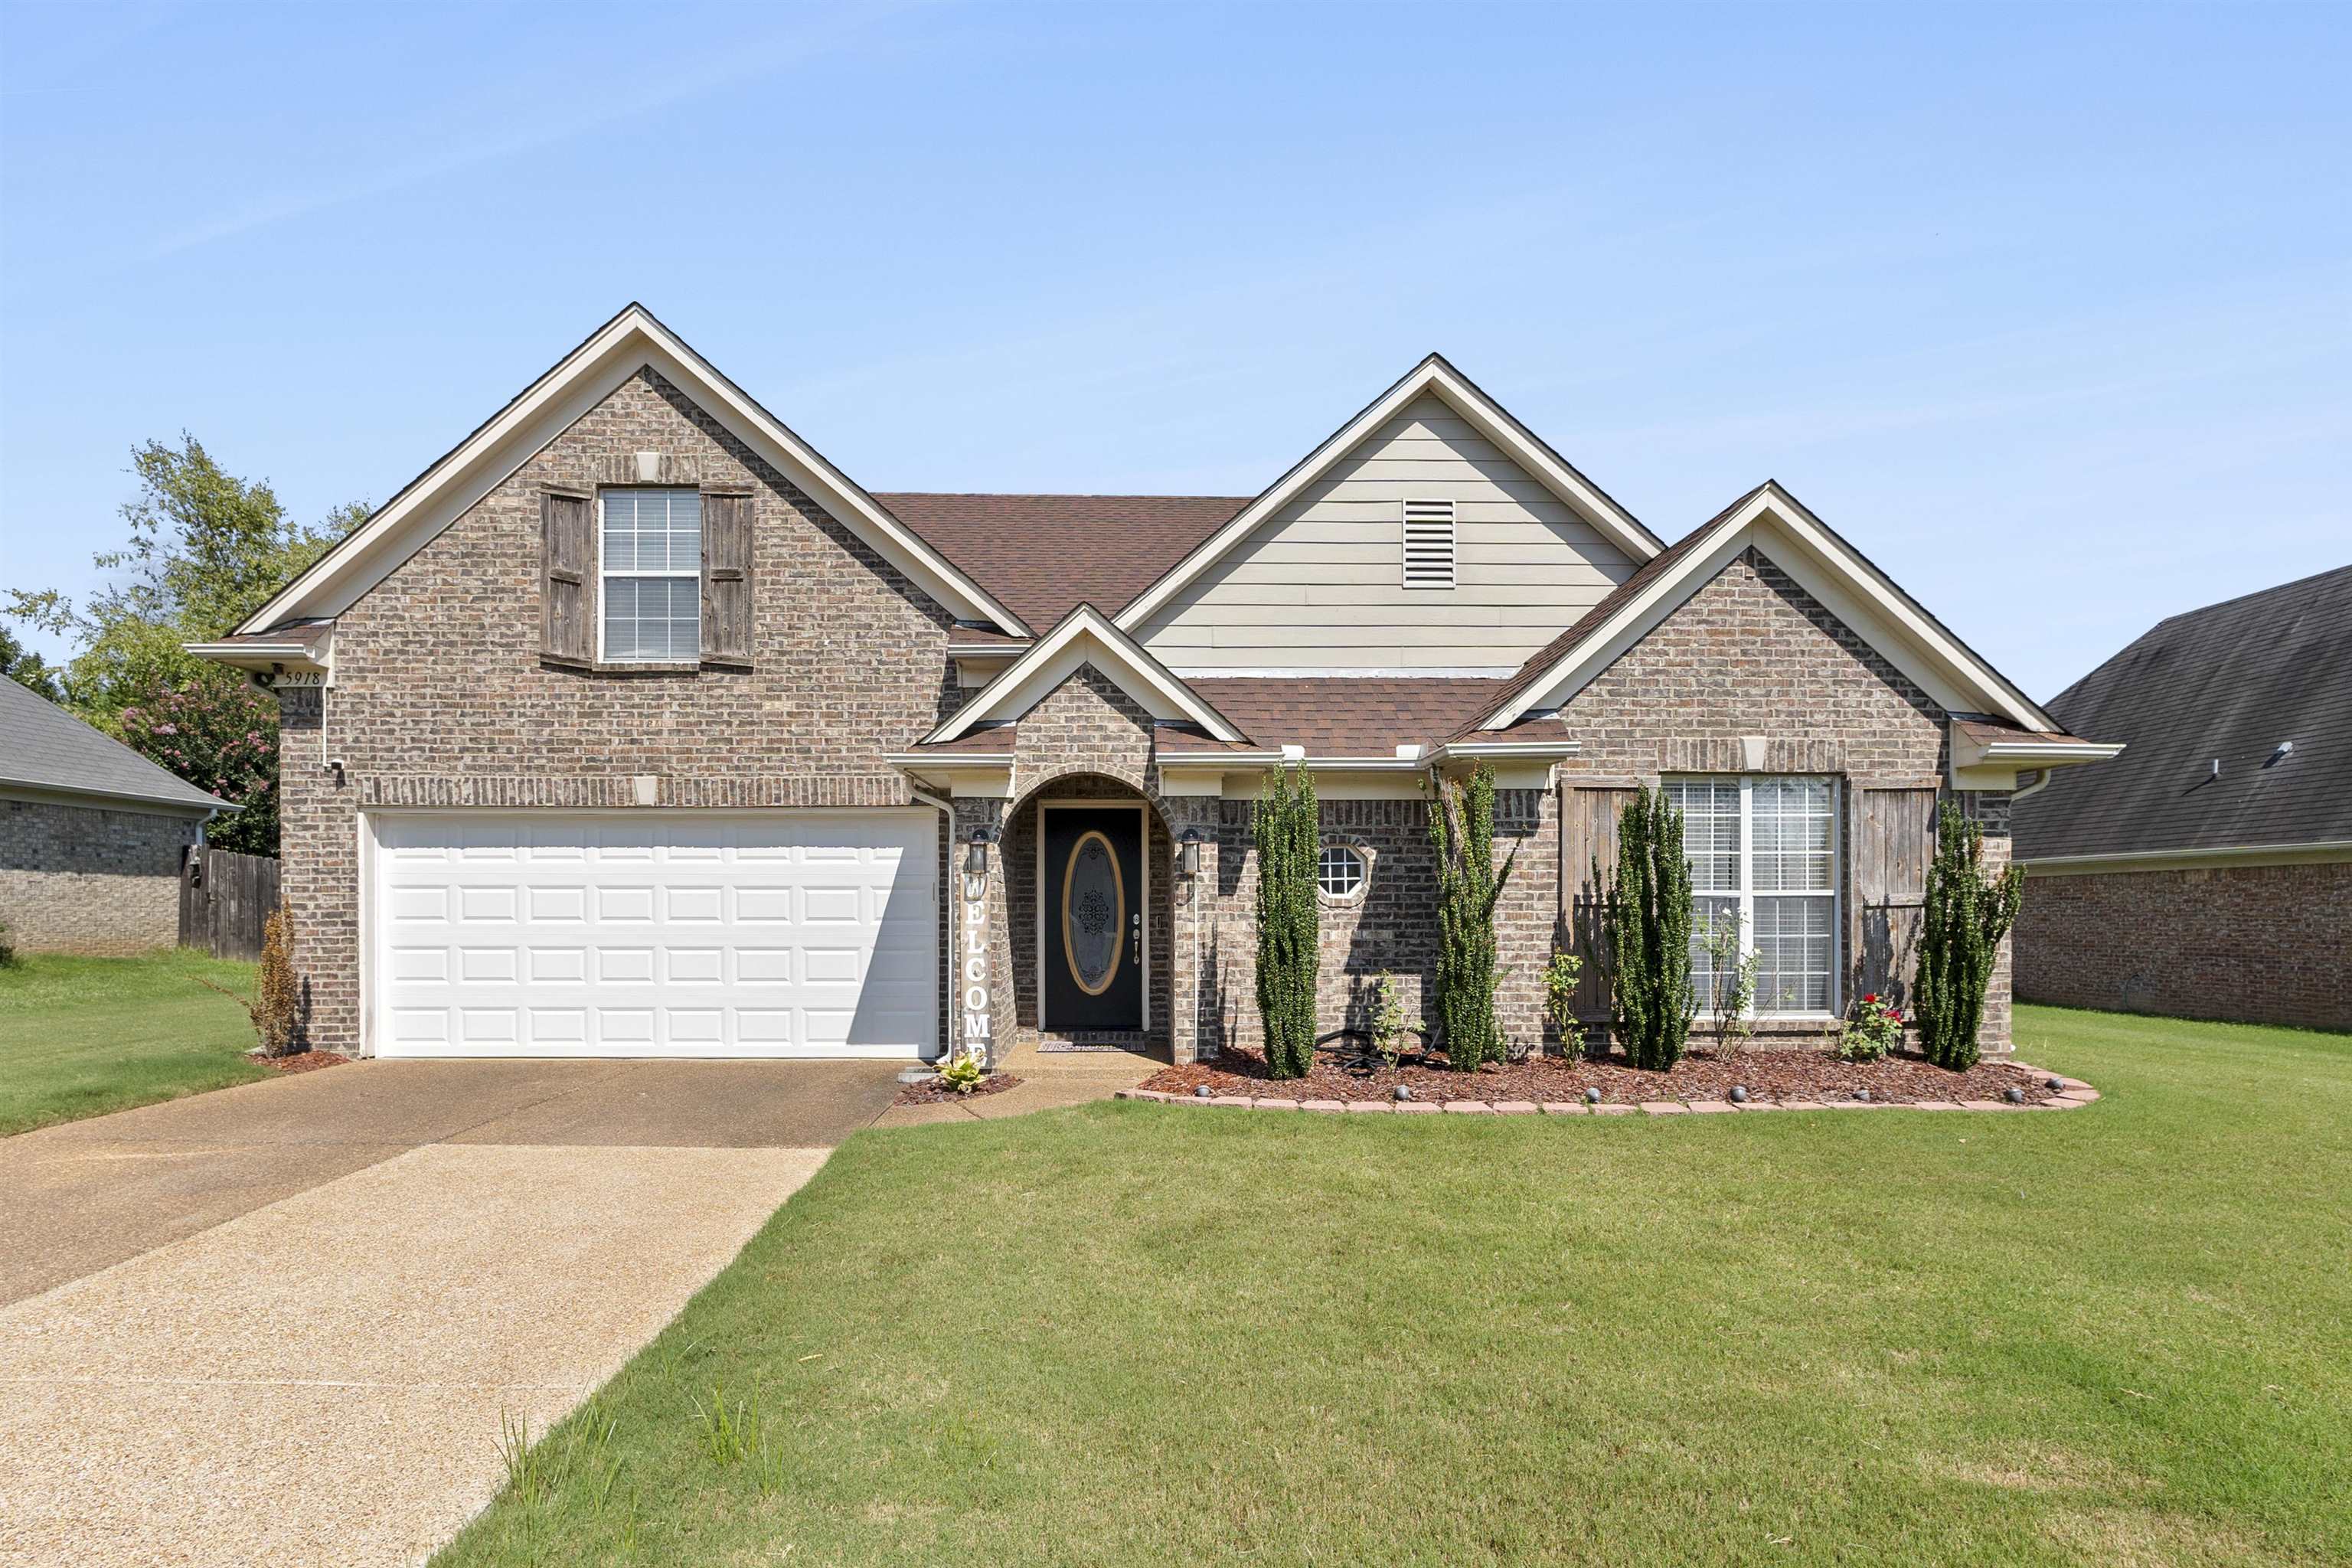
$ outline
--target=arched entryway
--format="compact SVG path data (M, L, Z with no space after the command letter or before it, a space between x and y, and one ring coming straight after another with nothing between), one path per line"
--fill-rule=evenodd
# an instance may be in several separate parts
M1001 843L1017 1043L1046 1051L1103 1049L1169 1054L1172 960L1171 836L1160 805L1142 790L1103 773L1070 773L1045 781L1017 799L1004 818Z

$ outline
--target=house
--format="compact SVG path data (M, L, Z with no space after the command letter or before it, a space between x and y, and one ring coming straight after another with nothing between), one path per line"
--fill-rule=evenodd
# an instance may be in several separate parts
M2027 895L2016 933L2018 993L2037 1001L2196 1017L2352 1031L2352 565L2165 619L2052 701L2052 711L2069 726L2129 742L2116 764L2027 791L2016 808L2015 848L2028 873Z
M216 812L236 808L173 774L13 681L0 678L0 921L7 923L12 942L22 951L121 955L172 946L178 939L179 879L184 850L201 842L204 824Z
M1589 926L1619 806L1637 783L1664 780L1692 811L1705 895L1743 914L1762 959L1767 1030L1817 1040L1857 990L1901 984L1936 800L1964 801L2003 860L2016 773L2096 757L1778 484L1762 484L1671 548L1441 357L1418 363L1254 498L896 494L863 489L641 307L630 306L495 414L230 637L197 649L268 680L283 706L283 885L319 1047L381 1055L933 1056L957 1047L1139 1047L1182 1061L1255 1037L1250 802L1270 766L1312 766L1324 809L1322 1009L1333 1027L1384 970L1415 1007L1434 965L1428 784L1491 763L1517 867L1500 907L1503 1027L1530 1044L1543 1035L1540 969ZM1985 1030L2006 1048L2006 969Z

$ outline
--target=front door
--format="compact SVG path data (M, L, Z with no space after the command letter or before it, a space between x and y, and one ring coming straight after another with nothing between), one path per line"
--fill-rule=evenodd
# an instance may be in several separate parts
M1052 1031L1140 1030L1143 1026L1146 886L1139 808L1044 805L1038 927L1043 962L1044 1026Z

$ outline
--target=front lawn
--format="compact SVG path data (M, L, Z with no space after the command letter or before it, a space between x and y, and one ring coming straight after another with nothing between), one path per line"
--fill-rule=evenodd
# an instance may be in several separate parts
M202 985L200 977L250 995L256 965L215 960L190 950L171 950L135 959L30 955L0 973L0 1135L253 1080L268 1072L242 1055L256 1043L249 1019L236 1002Z
M2021 1008L2024 1059L2094 1081L2103 1100L2068 1113L1864 1112L1581 1120L1333 1117L1124 1104L857 1135L647 1351L525 1462L519 1481L437 1563L1885 1563L2148 1564L2344 1561L2352 1555L2352 1037Z

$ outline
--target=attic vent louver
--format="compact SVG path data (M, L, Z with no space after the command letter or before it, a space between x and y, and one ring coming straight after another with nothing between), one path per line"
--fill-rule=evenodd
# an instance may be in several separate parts
M1402 584L1408 588L1450 589L1455 586L1456 535L1455 502L1450 500L1406 500L1402 501Z

